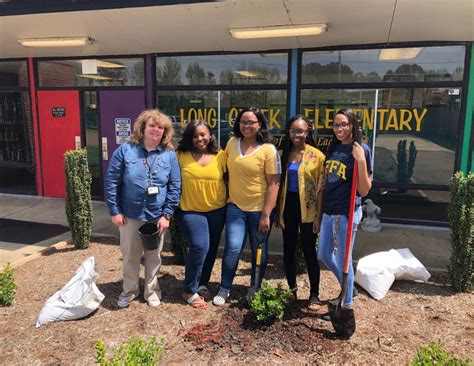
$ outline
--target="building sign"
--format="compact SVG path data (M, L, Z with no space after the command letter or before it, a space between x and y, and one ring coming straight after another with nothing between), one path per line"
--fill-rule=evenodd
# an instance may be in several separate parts
M428 111L428 108L379 108L377 111L377 129L380 131L413 131L417 132L421 131L423 120ZM179 118L181 127L185 128L188 122L196 119L200 119L206 121L212 129L217 127L217 108L188 108L190 109L179 108ZM332 126L332 118L339 108L303 108L302 112L307 117L315 121L315 129L330 129ZM260 109L268 120L270 129L275 128L280 129L282 126L282 122L286 117L285 113L280 109L264 109ZM375 110L370 108L352 108L353 112L357 114L362 121L362 129L373 129ZM235 119L239 111L239 108L230 108L227 114L226 121L229 127L233 127Z
M66 115L66 111L65 107L52 107L52 117L65 117Z
M116 142L117 144L121 144L129 140L129 139L131 135L131 119L129 118L115 118L115 130Z

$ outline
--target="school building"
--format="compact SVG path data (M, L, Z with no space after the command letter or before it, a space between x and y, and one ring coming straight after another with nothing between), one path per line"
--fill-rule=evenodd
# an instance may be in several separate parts
M323 152L330 139L332 118L337 109L349 106L360 115L365 140L373 150L374 187L369 196L382 210L382 221L446 226L450 179L455 171L473 171L474 20L472 0L433 1L389 0L227 0L223 1L107 0L0 0L0 192L64 198L65 188L63 155L68 149L87 147L90 170L93 176L92 193L94 199L104 200L104 177L111 154L130 134L134 119L145 108L160 108L172 118L178 138L188 121L198 118L207 120L216 133L221 147L225 146L240 106L255 105L264 110L274 136L280 137L288 117L300 113L314 120L316 142Z

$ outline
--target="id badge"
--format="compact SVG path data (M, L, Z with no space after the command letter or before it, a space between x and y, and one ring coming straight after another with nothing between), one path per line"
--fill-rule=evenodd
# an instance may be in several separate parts
M154 195L159 193L159 188L154 186L150 186L149 188L148 186L148 195Z

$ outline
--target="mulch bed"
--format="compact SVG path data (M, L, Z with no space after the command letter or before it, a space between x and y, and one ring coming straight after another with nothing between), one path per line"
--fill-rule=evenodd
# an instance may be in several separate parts
M249 282L250 264L245 256L240 263L229 303L219 308L210 304L207 309L194 309L187 305L181 297L184 267L174 264L173 255L165 248L159 282L163 291L163 304L157 308L149 308L142 299L132 302L128 309L119 309L115 304L121 289L121 255L115 239L99 239L86 250L76 250L71 245L43 256L16 269L17 294L15 305L0 309L0 365L40 364L45 365L94 365L94 345L100 339L104 340L108 349L113 350L132 336L148 337L152 336L165 337L165 352L162 359L162 364L260 364L264 363L295 364L406 364L418 348L434 340L441 340L445 345L445 349L460 357L474 357L472 343L474 336L474 297L468 293L456 294L450 289L446 273L435 273L427 284L397 281L383 301L374 301L363 290L356 299L354 306L358 329L350 340L342 340L335 337L331 324L316 317L309 316L301 311L309 294L309 284L306 276L298 276L299 302L290 304L283 320L263 326L257 323L248 309L244 299ZM92 255L96 257L100 273L97 285L106 297L97 311L80 321L58 322L35 328L36 319L46 299L66 283L83 260ZM322 300L337 296L339 286L330 272L322 270L320 290ZM271 256L266 277L273 286L284 281L283 265L280 257ZM214 267L212 291L217 291L220 274L220 258Z

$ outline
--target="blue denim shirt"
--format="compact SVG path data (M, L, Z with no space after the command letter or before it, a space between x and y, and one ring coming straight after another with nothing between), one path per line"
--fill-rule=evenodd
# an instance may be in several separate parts
M179 204L181 183L180 170L175 152L161 147L149 152L145 150L142 145L125 142L114 152L109 165L106 180L106 188L107 202L110 215L114 216L120 213L132 219L143 221L148 220L152 221L165 214L172 215ZM149 175L145 159L147 159L148 165L151 169L151 185L159 189L158 194L148 195Z

